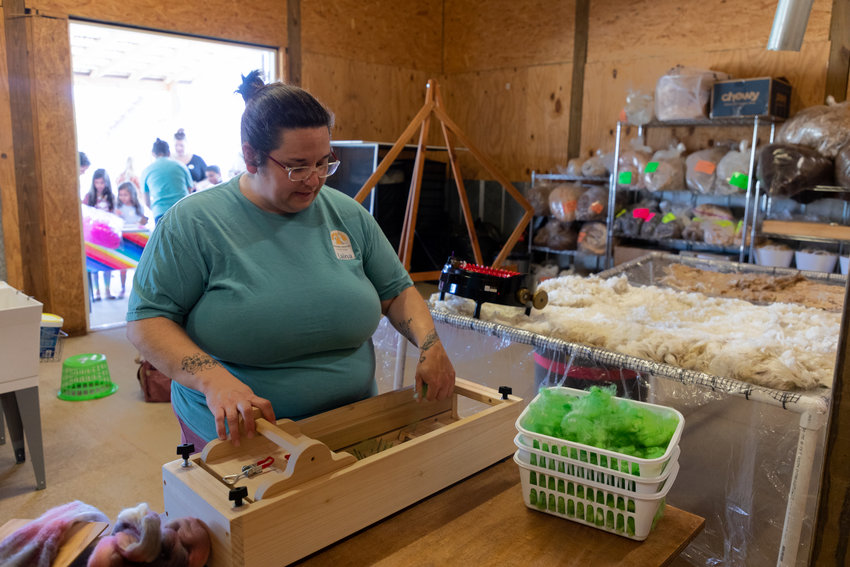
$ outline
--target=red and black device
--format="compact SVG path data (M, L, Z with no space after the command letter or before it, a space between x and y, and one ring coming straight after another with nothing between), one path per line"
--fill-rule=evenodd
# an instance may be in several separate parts
M442 270L439 281L440 300L444 299L446 293L474 300L476 305L473 317L479 318L482 304L486 302L503 305L521 307L525 307L525 314L529 315L532 307L539 310L544 308L549 300L545 290L531 291L530 276L522 273L470 263L450 256Z

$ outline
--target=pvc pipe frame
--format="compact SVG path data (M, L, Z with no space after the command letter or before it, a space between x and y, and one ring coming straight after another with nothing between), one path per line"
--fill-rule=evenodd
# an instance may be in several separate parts
M767 50L780 51L800 51L805 31L814 0L778 0L775 16L767 46Z

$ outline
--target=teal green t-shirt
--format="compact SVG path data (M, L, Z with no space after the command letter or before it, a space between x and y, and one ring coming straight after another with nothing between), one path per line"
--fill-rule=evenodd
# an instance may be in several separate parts
M129 302L127 321L163 316L183 326L192 340L261 396L272 402L277 418L297 419L366 398L376 393L374 349L370 340L381 317L380 302L399 294L413 283L375 220L359 203L333 188L323 187L313 204L302 212L282 216L261 210L240 193L238 177L222 185L188 196L170 209L157 226L139 262ZM176 382L172 382L172 404L183 421L204 439L215 438L215 425L202 394Z

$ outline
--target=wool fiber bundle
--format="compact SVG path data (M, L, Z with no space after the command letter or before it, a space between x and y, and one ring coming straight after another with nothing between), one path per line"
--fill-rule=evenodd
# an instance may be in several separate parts
M743 300L713 297L653 286L639 287L630 284L624 275L610 278L564 276L543 281L539 287L548 293L548 305L541 311L533 310L529 317L520 309L486 303L482 305L481 319L527 330L545 336L606 349L631 356L780 390L807 390L819 387L831 387L840 325L840 314L792 304L755 305ZM432 301L436 308L464 315L472 315L474 302L448 294L443 302L434 294Z

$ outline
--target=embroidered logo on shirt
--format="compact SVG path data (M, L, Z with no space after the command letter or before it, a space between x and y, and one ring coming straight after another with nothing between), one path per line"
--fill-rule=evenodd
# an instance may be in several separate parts
M337 258L341 260L353 260L355 257L349 236L342 231L332 230L330 233L331 241Z

